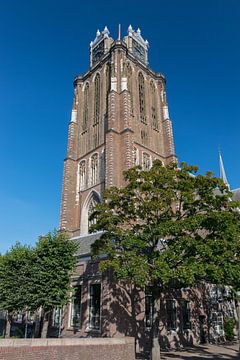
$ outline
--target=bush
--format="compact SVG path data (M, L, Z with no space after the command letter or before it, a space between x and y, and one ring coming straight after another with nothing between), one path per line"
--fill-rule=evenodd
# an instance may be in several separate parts
M235 335L234 330L235 324L235 320L236 319L232 318L229 317L224 319L224 326L225 336L226 340L231 341L233 340Z

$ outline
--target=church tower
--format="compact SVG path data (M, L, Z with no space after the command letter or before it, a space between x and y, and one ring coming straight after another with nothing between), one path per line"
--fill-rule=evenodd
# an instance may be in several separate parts
M143 169L149 169L154 159L159 159L165 164L176 161L171 121L169 115L165 87L166 82L164 75L152 71L148 64L148 43L142 36L139 28L136 32L129 26L127 35L122 40L119 36L115 42L111 37L106 26L102 32L97 31L95 40L90 43L90 68L84 75L76 77L74 81L74 96L71 120L69 126L67 155L64 164L60 228L68 231L71 236L87 235L89 226L89 217L96 203L100 202L104 189L113 186L120 187L124 185L122 172L136 165L141 165Z

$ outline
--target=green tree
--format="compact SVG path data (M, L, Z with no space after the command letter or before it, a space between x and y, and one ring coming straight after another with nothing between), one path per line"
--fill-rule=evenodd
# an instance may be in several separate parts
M35 247L24 246L17 244L9 251L0 257L0 309L7 310L10 316L18 311L25 312L30 310L35 311L41 309L42 313L42 318L48 320L50 312L55 308L62 307L68 302L70 286L70 277L75 267L76 259L75 255L77 248L77 244L67 238L65 233L58 233L55 231L40 238ZM47 321L42 335L46 336Z
M55 232L49 233L44 237L40 238L36 246L36 258L34 266L34 276L32 280L32 304L37 309L42 308L42 316L48 320L50 312L55 308L61 308L69 301L70 283L70 278L74 270L76 263L76 258L75 256L77 248L77 244L73 241L68 239L65 233L59 233ZM46 336L46 326L43 331L42 336Z
M18 243L10 249L6 254L0 256L0 309L8 312L8 319L11 323L12 316L20 312L26 314L32 307L31 280L33 276L33 267L35 256L35 252L33 248Z
M221 180L215 177L209 172L204 176L199 174L194 176L198 170L196 166L189 166L183 162L180 169L174 164L163 166L160 161L155 161L150 171L143 171L138 167L132 168L124 174L126 186L120 189L115 187L108 189L105 193L103 203L96 206L96 211L91 215L98 220L91 231L104 230L103 235L92 245L92 254L96 259L102 255L107 255L101 263L101 270L112 268L117 279L132 283L144 289L146 285L152 285L154 290L154 311L152 331L152 360L160 359L160 351L158 338L159 334L160 289L197 285L202 281L219 284L234 284L239 286L240 264L240 215L237 209L238 203L231 200L231 193Z

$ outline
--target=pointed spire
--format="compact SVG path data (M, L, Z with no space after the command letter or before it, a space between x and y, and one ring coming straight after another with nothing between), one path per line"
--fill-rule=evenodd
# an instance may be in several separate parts
M119 24L118 27L118 41L122 40L121 39L121 24Z
M133 27L132 29L131 23L128 28L128 32L131 33L133 32Z
M220 146L219 149L219 155L220 171L220 177L223 181L226 186L230 189L230 188L226 175L225 171L222 157L220 149Z

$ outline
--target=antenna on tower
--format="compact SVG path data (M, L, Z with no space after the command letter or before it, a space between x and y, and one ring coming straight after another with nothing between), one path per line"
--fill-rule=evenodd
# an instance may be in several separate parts
M121 24L119 24L118 27L118 41L122 40L121 39Z

